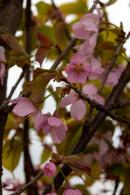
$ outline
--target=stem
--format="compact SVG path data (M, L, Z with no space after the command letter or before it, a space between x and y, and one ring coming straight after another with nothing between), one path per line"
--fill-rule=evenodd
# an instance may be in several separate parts
M28 183L21 187L18 191L11 194L9 195L19 195L26 190L35 183L37 182L37 180L43 176L43 172L42 171L40 172L35 176L37 177L35 177L28 182Z
M19 77L18 79L12 88L9 95L8 94L7 100L10 100L12 97L17 87L23 78L24 76L24 72L22 72Z
M35 170L34 170L30 154L29 149L30 138L29 137L29 120L30 119L26 118L24 120L23 126L24 124L23 131L23 146L24 160L24 164L25 180L28 184L32 177L35 177ZM31 0L27 0L25 15L25 27L26 31L25 32L26 38L26 42L25 49L26 47L26 51L30 56L31 50L31 35L32 19L31 4ZM36 183L32 183L34 184L30 187L30 185L27 189L27 194L30 195L38 195L38 191ZM25 75L25 81L29 81L30 79L30 71L29 67L26 67L24 71Z
M52 68L50 69L55 70L57 68L60 63L68 53L70 49L72 49L75 44L76 40L78 39L74 38L70 41L70 42L67 48L65 49L64 50L58 57L52 66Z

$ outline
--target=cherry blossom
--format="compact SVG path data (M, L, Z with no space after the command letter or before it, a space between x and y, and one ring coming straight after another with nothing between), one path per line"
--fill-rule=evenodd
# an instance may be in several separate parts
M79 22L75 23L72 28L73 28L74 34L77 38L85 40L90 38L89 37L93 34L91 33L98 33L99 30L98 29L99 21L100 23L99 17L98 15L91 13L87 13L89 14L84 15Z
M67 65L66 70L67 76L67 80L71 83L80 83L84 84L86 81L89 75L90 69L91 71L91 65L85 61L87 60L82 56L78 54L74 54L72 58L71 59L70 63Z
M46 164L45 165L43 168L43 173L47 176L51 177L56 175L56 165L54 163L50 162Z
M110 72L106 81L106 84L114 86L118 83L120 77L124 70L124 66L120 65L119 64L117 68L112 68L114 69Z
M39 110L39 112L33 115L33 120L35 129L38 131L42 129L43 129L44 126L48 118L48 116L52 116L48 113L49 114L42 114Z
M68 189L64 191L62 195L82 195L82 192L78 189Z
M86 110L86 106L85 102L81 99L79 97L77 93L73 90L71 90L69 94L61 100L60 106L63 107L67 107L65 106L71 105L70 112L71 112L71 116L77 120L79 120L83 119L84 115L85 117Z
M91 99L96 101L101 104L104 104L104 98L98 94L97 93L98 91L96 87L92 84L86 84L83 88L82 90L85 95L86 95Z
M101 67L101 62L97 59L93 57L90 59L91 66L91 70L89 75L89 79L91 80L96 79L100 79L105 71L105 69Z
M43 130L45 134L49 134L50 133L52 138L55 144L56 143L58 144L66 137L67 127L62 121L60 118L52 116L48 113L49 114L43 114L39 112L38 114L37 112L37 114L33 116L34 124L35 127L38 132L40 129L44 129Z
M4 63L6 62L5 51L4 47L0 46L0 79L2 86L4 81L4 79L3 81L5 74L5 64Z
M89 36L88 40L87 38L86 41L79 45L75 47L75 48L79 54L79 55L83 56L87 56L85 57L90 56L93 54L94 49L96 45L97 39L97 35L99 34L94 33L96 34L92 34L90 38Z
M10 103L16 104L13 109L12 112L18 116L23 117L24 117L30 114L38 112L37 111L37 110L33 104L28 98L24 97L20 97L16 99L10 101Z

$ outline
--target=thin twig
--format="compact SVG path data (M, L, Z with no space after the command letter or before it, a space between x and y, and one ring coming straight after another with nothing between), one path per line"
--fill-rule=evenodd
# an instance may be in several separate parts
M116 195L116 193L118 189L120 182L118 178L115 180L115 183L114 190L112 194L112 195Z
M17 191L9 195L19 195L27 189L29 188L27 187L29 187L33 184L40 178L43 176L43 172L41 171L35 176L37 177L35 177L29 182L23 186Z
M24 76L24 71L22 71L18 79L12 88L7 98L7 100L10 100L12 97L17 87L23 78Z
M55 70L57 68L60 63L64 58L67 54L72 47L73 49L73 45L74 46L77 39L75 38L73 38L70 42L67 48L66 47L63 51L58 57L52 66L52 68L50 69Z

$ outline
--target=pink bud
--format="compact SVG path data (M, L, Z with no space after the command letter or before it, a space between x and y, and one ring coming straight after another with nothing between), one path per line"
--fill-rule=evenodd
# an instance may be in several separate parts
M78 189L68 189L64 191L62 195L82 195L82 192Z
M46 164L45 165L43 169L43 173L47 176L52 177L50 176L55 176L56 174L56 165L54 163L50 162Z

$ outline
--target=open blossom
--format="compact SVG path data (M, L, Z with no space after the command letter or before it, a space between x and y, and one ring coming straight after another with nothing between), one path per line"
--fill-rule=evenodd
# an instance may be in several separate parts
M86 84L83 88L82 90L85 95L86 95L91 99L96 101L101 104L102 104L106 103L104 102L104 98L98 94L96 93L98 92L96 87L92 84Z
M99 21L100 23L99 17L98 15L91 13L87 13L89 14L84 15L79 22L75 23L72 28L73 28L74 34L77 38L85 40L90 38L89 37L93 34L91 33L98 33L99 30L98 29Z
M23 117L24 117L30 114L38 112L37 111L37 110L33 104L28 98L24 97L20 97L16 99L10 101L10 103L16 104L13 109L12 112L18 116Z
M5 66L4 62L6 62L5 51L4 47L0 46L0 79L2 86L3 84L3 79L5 75Z
M56 175L56 165L54 163L50 162L46 164L45 165L43 168L43 173L47 176L51 177Z
M62 195L82 195L82 192L78 189L68 189L64 191Z
M109 74L107 80L106 79L106 84L114 86L118 83L120 77L124 70L124 67L122 65L118 65L118 67L113 69Z
M76 54L75 53L71 59L70 63L67 65L66 70L67 76L67 80L71 83L80 83L84 84L86 81L89 75L90 69L91 69L91 65L88 63L87 63L85 58L80 55Z
M105 71L105 69L101 67L101 64L99 60L93 57L90 59L91 68L90 75L89 73L89 77L90 81L92 79L100 79Z
M75 48L80 55L85 57L90 56L92 55L97 42L97 38L98 34L96 33L92 34L87 40L86 38L86 41L79 45L75 47Z
M60 118L52 116L49 114L43 114L39 112L38 114L37 112L37 114L33 116L34 124L34 125L37 131L38 130L43 129L43 130L45 134L49 134L50 133L52 138L54 142L54 143L58 143L58 144L66 137L67 127L62 121Z
M65 106L71 105L70 109L71 115L71 116L77 120L79 120L83 119L84 115L85 117L86 110L86 106L85 102L81 99L79 97L77 93L75 92L73 91L75 90L71 90L69 94L61 100L60 106L63 107L67 107Z

